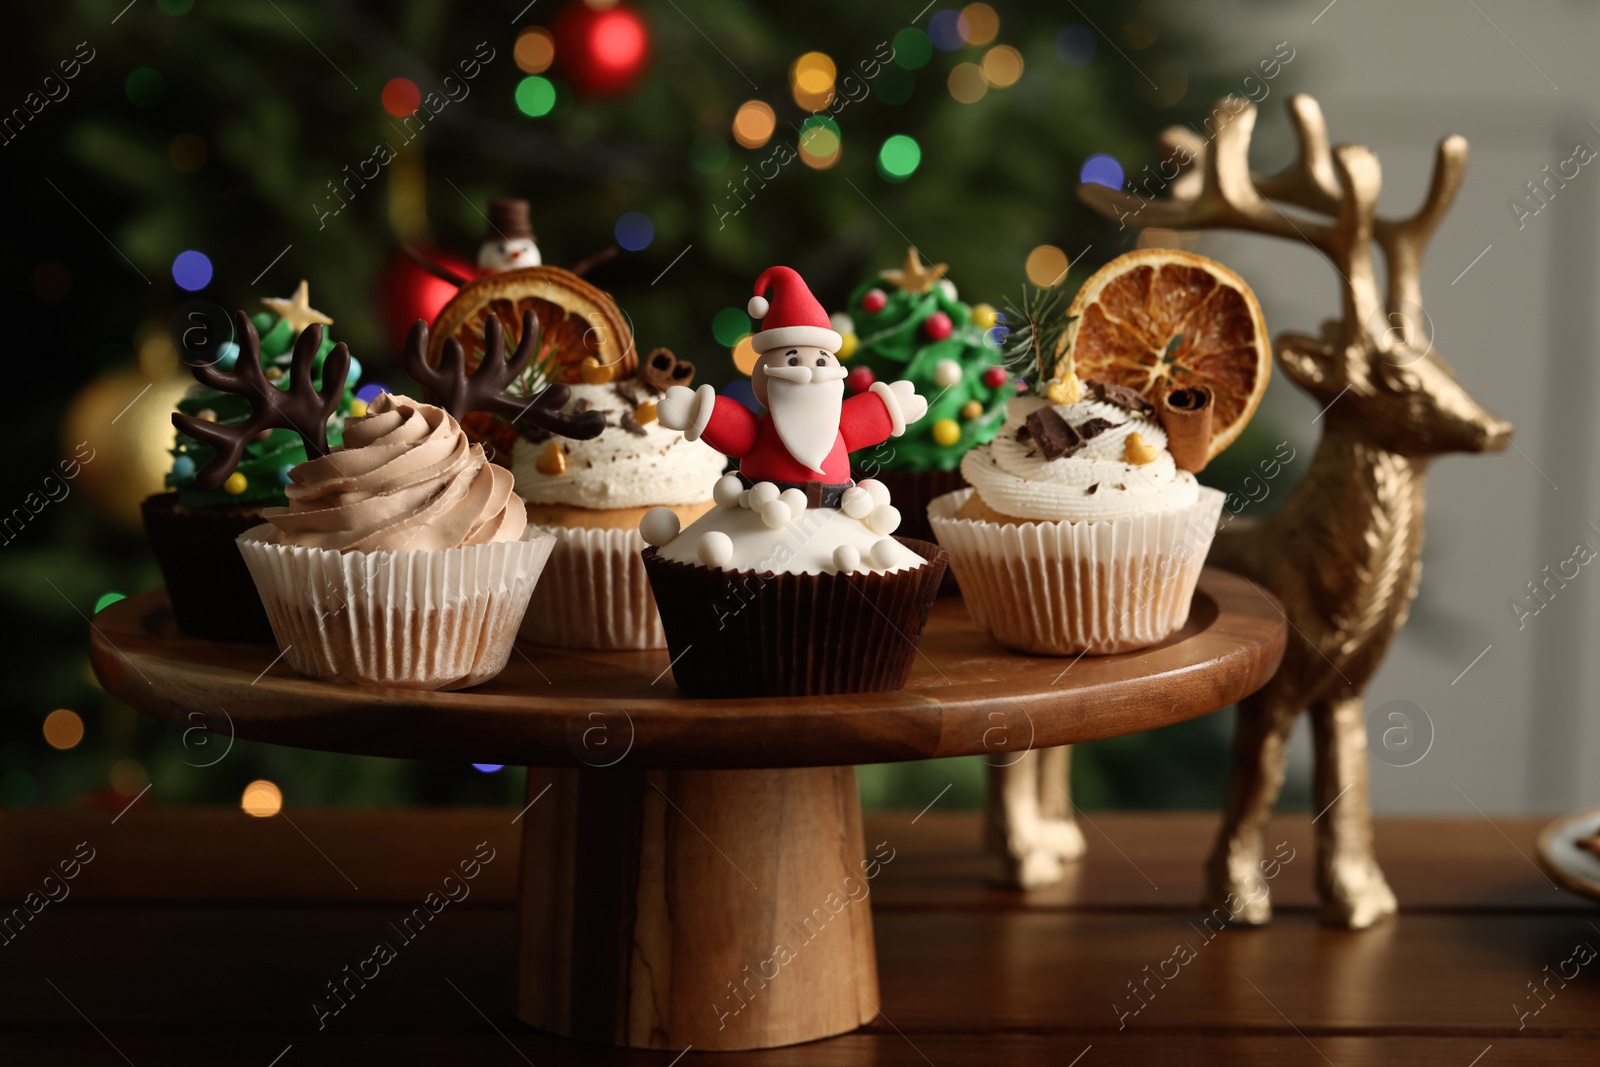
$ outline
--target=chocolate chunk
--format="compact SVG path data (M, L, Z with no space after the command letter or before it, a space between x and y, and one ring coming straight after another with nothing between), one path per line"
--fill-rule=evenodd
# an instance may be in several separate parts
M1120 491L1126 491L1126 487L1125 483L1117 483L1115 486L1116 489Z
M626 411L621 415L620 422L620 426L628 432L640 436L646 436L647 432L643 426L636 420L632 413Z
M1015 437L1019 442L1027 440L1030 435L1026 423L1017 429L1015 433Z
M636 408L640 402L640 397L631 380L619 379L613 383L614 389L621 399L625 401L630 408Z
M1050 461L1073 454L1085 444L1083 437L1050 406L1036 411L1027 417L1026 424L1032 439L1036 442L1046 459Z
M1099 483L1094 483L1087 487L1085 491L1085 495L1092 495L1096 493L1099 487Z
M580 398L574 402L572 414L582 414L590 409L592 405L588 399Z
M1142 394L1128 387L1096 380L1091 380L1085 383L1092 396L1103 402L1117 406L1144 416L1155 416L1155 408Z
M1105 431L1119 425L1103 418L1092 418L1076 427L1077 431L1085 441L1092 439Z

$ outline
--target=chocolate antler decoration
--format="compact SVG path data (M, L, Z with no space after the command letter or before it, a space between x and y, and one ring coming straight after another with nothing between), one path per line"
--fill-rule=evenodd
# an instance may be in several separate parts
M218 369L214 364L194 364L190 368L196 380L213 389L247 398L253 413L245 422L228 425L174 412L171 420L179 431L214 449L216 455L198 471L194 482L198 488L211 491L221 486L241 460L246 445L264 431L276 428L294 429L302 438L309 458L328 454L327 423L342 399L350 362L348 347L342 341L329 353L322 367L322 387L319 391L312 382L313 362L324 338L321 324L312 324L300 333L292 353L289 391L281 390L266 378L261 364L259 338L251 319L244 311L235 312L240 348L232 373Z
M470 411L482 411L497 415L509 422L528 421L552 433L578 440L596 437L605 427L605 415L599 410L568 414L561 411L571 395L568 386L554 382L532 396L513 395L504 390L522 376L536 353L538 338L538 320L530 309L524 313L520 343L510 359L504 357L504 331L498 316L491 313L485 323L485 349L478 367L469 375L465 370L465 352L456 338L446 339L437 368L426 361L429 333L427 322L418 319L409 330L404 351L404 369L435 397L437 404L459 421Z

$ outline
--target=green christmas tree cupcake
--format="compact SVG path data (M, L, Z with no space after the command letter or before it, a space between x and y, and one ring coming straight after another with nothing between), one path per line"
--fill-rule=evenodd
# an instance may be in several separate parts
M846 316L837 316L836 329L846 336L845 349L851 370L846 382L852 394L867 391L876 380L909 379L929 401L929 413L902 436L854 458L859 477L882 480L901 510L903 535L924 540L933 539L925 510L930 499L966 486L959 467L967 450L994 439L1004 422L1006 404L1018 391L993 332L999 321L995 309L987 304L969 305L959 300L943 264L923 265L916 250L909 248L903 268L884 271L852 292Z
M297 432L279 427L246 444L238 467L221 488L205 490L196 485L196 473L213 457L213 448L179 432L172 449L173 464L164 482L170 491L147 498L142 506L146 532L163 573L179 628L191 636L222 640L271 641L273 634L250 576L233 540L241 533L263 522L262 508L288 506L284 489L291 468L307 459L303 441ZM308 284L302 281L292 297L262 300L268 310L251 318L260 336L260 361L267 380L286 391L295 338L309 324L332 324L330 317L310 306ZM252 412L245 397L197 385L176 405L181 413L227 426L245 422ZM344 394L328 430L330 446L341 444L345 418L364 414L365 405L354 399L352 388L361 371L353 359ZM231 371L241 349L231 340L215 350L215 366ZM325 334L312 366L319 382L323 363L336 344Z

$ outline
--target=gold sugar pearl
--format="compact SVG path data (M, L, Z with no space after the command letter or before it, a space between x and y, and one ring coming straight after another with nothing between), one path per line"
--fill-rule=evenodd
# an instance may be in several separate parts
M969 400L961 407L961 414L963 418L970 421L978 419L983 413L983 406L978 400Z
M633 413L634 420L640 425L644 426L656 422L658 417L656 403L650 400L643 400L635 409Z
M558 476L564 474L567 469L567 463L565 451L562 445L557 441L552 440L546 444L535 465L536 469L542 474L549 476Z
M1127 463L1141 466L1146 465L1156 460L1158 453L1145 442L1141 434L1135 432L1129 434L1125 441L1124 458Z

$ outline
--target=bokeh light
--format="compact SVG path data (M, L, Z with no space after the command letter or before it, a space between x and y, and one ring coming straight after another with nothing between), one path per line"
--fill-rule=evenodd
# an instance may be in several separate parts
M515 104L521 112L530 117L541 117L550 113L556 102L556 89L551 81L539 75L528 75L519 82L515 91Z
M1023 58L1018 50L1009 45L999 45L989 50L984 56L981 67L983 75L990 85L999 88L1006 88L1016 83L1022 75L1024 66Z
M1052 245L1042 245L1034 248L1029 254L1025 263L1025 272L1030 282L1036 286L1047 287L1057 285L1065 278L1069 263L1068 256L1059 248Z
M770 140L776 125L776 117L772 107L760 100L749 100L740 106L733 119L732 131L735 141L743 147L749 149L761 148Z
M728 348L734 348L741 339L748 337L751 332L751 321L744 308L726 307L717 312L712 321L712 333L718 344Z
M910 99L915 87L915 79L911 72L896 65L890 65L882 68L874 84L874 98L885 104L892 105L902 104Z
M168 159L173 168L183 173L192 173L199 170L204 164L208 156L208 148L204 139L194 133L181 133L172 138L168 145Z
M612 77L637 69L648 48L648 42L642 25L631 12L611 9L593 22L590 34L590 42L595 64Z
M917 141L908 135L896 134L886 139L879 152L877 161L879 174L888 181L899 182L906 180L915 172L921 161L921 148Z
M1122 166L1114 157L1103 154L1094 154L1085 160L1080 170L1080 182L1100 184L1115 189L1121 189L1124 179L1124 172Z
M929 21L927 34L934 47L947 52L954 51L964 46L965 42L961 32L960 19L960 12L953 9L942 9L932 15Z
M125 79L124 89L127 99L136 106L149 107L159 102L164 97L165 87L164 79L160 72L148 67L138 67L131 71Z
M122 759L113 763L109 771L109 779L112 789L121 796L134 796L140 793L149 782L148 775L145 768L139 761L131 759Z
M384 86L381 93L382 105L387 113L394 117L404 118L413 114L421 104L421 92L415 82L406 77L397 77L388 81Z
M752 344L751 339L747 336L739 341L732 351L732 361L739 372L747 376L751 374L759 357Z
M1074 67L1086 65L1093 60L1097 50L1097 37L1093 29L1088 26L1080 24L1070 24L1062 29L1057 36L1056 49L1058 57L1065 65Z
M542 74L552 65L555 54L554 38L551 33L542 27L530 27L520 32L514 47L514 61L519 69L528 74Z
M690 162L702 174L716 174L725 168L730 157L730 151L726 140L718 135L709 133L698 136L691 141L689 149Z
M795 103L804 110L813 111L826 107L833 98L836 68L832 59L822 52L809 52L799 57L790 68L791 91Z
M975 63L963 62L953 68L948 79L948 88L952 97L959 102L971 104L981 100L987 91L988 85L981 68Z
M897 32L892 39L894 63L906 70L916 70L926 65L932 56L933 46L926 33L918 27L907 27Z
M967 44L978 46L986 45L993 41L998 34L1000 26L999 16L991 6L985 3L971 3L962 9L958 21L958 29Z
M269 780L260 779L250 782L243 790L240 803L241 808L246 814L256 817L269 817L278 814L282 808L282 794L278 786Z
M838 124L829 117L812 115L801 124L798 141L802 162L814 169L826 169L837 163L841 153L841 136Z
M356 392L355 397L364 403L369 404L384 392L388 391L385 384L374 382L363 386Z
M473 768L483 773L494 773L503 769L504 765L485 763L473 763Z
M80 743L84 735L84 725L80 715L69 709L61 708L53 711L45 718L42 729L45 742L57 750L71 749Z
M100 596L95 603L92 613L96 615L111 605L126 599L125 595L119 592L109 591Z
M205 288L213 278L213 265L205 254L196 250L187 250L178 254L173 261L171 271L175 283L181 288L192 292Z
M613 232L619 246L629 251L640 251L648 247L654 239L654 225L649 217L639 212L626 212L618 218Z

